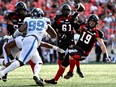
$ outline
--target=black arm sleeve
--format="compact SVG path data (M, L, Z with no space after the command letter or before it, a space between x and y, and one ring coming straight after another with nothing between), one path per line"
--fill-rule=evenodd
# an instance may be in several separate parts
M71 21L73 24L76 17L77 17L78 13L77 12L72 16Z
M13 25L9 24L7 24L7 29L11 36L14 32L15 30L15 28L14 30Z

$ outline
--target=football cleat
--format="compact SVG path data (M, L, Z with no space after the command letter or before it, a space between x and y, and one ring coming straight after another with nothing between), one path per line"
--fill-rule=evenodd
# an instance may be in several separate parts
M71 79L69 78L73 77L73 73L70 72L70 71L63 77L66 79Z
M35 82L38 86L44 86L43 79L40 78L39 80L37 76L33 76L33 78Z
M7 80L7 74L6 72L5 76L2 77L2 79L5 83Z
M81 78L85 78L84 77L83 73L79 70L77 68L77 72Z
M53 79L49 80L44 80L46 83L51 84L57 84L57 82Z

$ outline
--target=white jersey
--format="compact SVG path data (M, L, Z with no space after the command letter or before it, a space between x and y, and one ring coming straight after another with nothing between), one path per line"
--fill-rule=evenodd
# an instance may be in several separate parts
M42 18L47 22L47 23L51 25L51 20L49 18L45 17Z
M24 19L24 22L27 22L27 35L26 36L32 35L37 36L35 37L39 40L37 41L41 41L48 27L47 23L45 19L46 18L41 17L43 18L34 18L28 17Z

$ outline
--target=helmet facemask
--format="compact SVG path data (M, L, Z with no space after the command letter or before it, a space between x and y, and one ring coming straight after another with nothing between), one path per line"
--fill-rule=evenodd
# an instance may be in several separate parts
M15 7L16 12L21 16L25 16L27 13L27 7L25 3L23 2L18 2Z
M92 29L96 27L98 23L93 20L89 20L88 22L88 26L91 30Z
M65 9L67 10L62 10L62 15L66 17L68 17L69 13L70 15L70 10Z
M89 16L91 17L88 18L87 24L90 29L92 29L96 27L97 27L99 19L97 15L93 14Z
M44 13L42 9L38 8L34 8L31 13L32 17L43 17L44 15Z
M64 4L61 9L62 15L66 17L68 17L70 14L71 8L68 4Z

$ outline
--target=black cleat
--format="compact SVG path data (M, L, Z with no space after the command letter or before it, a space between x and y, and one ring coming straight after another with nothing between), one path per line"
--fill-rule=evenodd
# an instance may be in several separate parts
M39 78L41 79L39 81L38 77L34 76L33 77L34 80L38 86L44 86L43 79Z
M2 78L2 79L5 83L7 80L7 72Z
M79 70L77 70L77 72L81 78L85 78L84 77L83 73Z
M66 79L71 79L69 78L73 77L73 73L70 72L70 71L63 77Z
M44 80L46 83L51 84L57 84L57 82L53 79L49 80Z

